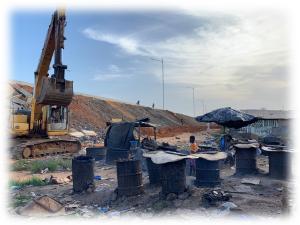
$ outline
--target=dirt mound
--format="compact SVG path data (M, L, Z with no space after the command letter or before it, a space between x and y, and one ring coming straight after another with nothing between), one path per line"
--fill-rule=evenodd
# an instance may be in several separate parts
M185 132L193 132L203 130L206 126L205 124L201 124L195 121L194 118L181 114L172 112L168 110L154 109L148 107L120 102L115 100L105 99L100 97L83 95L84 94L75 94L69 108L70 110L70 127L79 130L85 129L98 131L103 130L106 126L106 122L116 118L126 121L132 121L146 117L149 117L151 122L159 126L158 135L160 137L170 136ZM20 82L11 82L11 86L15 88L20 88L24 89L28 92L32 93L33 89L30 85Z

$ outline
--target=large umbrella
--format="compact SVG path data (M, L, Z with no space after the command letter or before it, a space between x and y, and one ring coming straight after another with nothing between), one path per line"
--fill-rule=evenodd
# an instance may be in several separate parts
M195 119L199 122L214 122L225 127L238 129L239 128L244 127L257 121L259 119L258 118L249 114L247 114L237 110L235 110L229 107L225 107L227 108L220 108L208 113L201 116L196 117Z

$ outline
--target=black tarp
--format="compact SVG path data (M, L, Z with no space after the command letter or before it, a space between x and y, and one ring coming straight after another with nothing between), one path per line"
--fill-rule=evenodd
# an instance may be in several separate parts
M231 108L229 107L225 107L227 108L220 108L208 113L201 116L199 116L195 118L198 122L213 122L228 128L234 128L238 129L239 128L244 127L257 121L259 119L256 117Z
M129 122L124 122L120 123L112 123L107 131L104 142L105 147L112 148L125 149L129 150L130 148L130 141L134 141L135 139L133 133L134 128L136 127L135 123Z

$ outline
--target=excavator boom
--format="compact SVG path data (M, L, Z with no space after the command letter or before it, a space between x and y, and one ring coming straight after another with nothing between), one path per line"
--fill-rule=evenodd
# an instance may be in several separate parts
M58 10L53 14L51 23L49 27L46 39L37 70L35 73L36 82L35 85L35 91L34 95L37 104L46 105L54 105L65 106L69 105L72 99L73 95L73 82L65 79L65 71L68 67L62 63L62 50L64 47L64 28L66 24L65 19L65 10ZM54 53L54 73L49 79L48 75L48 71L51 60Z

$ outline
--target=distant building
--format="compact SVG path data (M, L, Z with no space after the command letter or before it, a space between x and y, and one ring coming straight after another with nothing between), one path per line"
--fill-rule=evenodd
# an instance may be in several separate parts
M239 132L245 133L249 133L254 134L260 137L270 136L287 137L289 136L290 124L291 120L293 119L293 115L292 111L280 110L271 110L263 109L259 110L253 109L249 109L245 110L241 110L241 111L246 113L261 118L256 122L240 129L239 128Z

